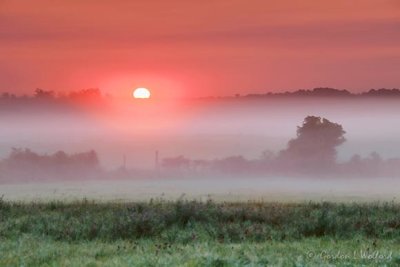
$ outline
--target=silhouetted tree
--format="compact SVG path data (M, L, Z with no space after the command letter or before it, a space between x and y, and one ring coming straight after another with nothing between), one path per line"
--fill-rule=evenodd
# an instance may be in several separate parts
M70 178L79 179L81 176L88 177L88 175L97 175L100 170L100 164L96 152L92 150L87 152L78 153L70 155L62 151L59 151L51 155L45 154L39 154L27 149L23 149L13 148L8 158L0 161L1 174L8 179L14 178L16 180L54 179Z
M52 91L48 91L38 88L35 91L35 95L34 93L35 98L43 99L47 99L54 98L54 92Z
M214 161L213 165L214 169L225 172L229 172L238 173L248 170L249 166L249 161L244 158L244 157L240 155L238 156L232 156L222 159Z
M393 159L387 161L383 159L377 152L372 152L369 156L364 158L357 154L353 155L351 159L347 162L341 164L346 174L354 175L364 177L376 177L378 176L392 173L394 170L398 172L399 168L393 168L390 163Z
M374 96L381 97L387 97L400 96L400 90L396 88L390 89L382 88L380 89L372 89L367 92L364 92L360 95L365 96L371 96L376 97Z
M87 88L89 89L84 89L77 91L70 92L69 97L71 99L77 101L84 101L88 102L95 101L100 101L102 100L102 96L101 91L97 88Z
M289 141L288 146L286 150L281 151L280 155L280 159L290 166L300 170L303 169L311 171L314 170L326 170L326 169L334 166L337 152L336 147L342 144L345 140L344 136L345 132L340 124L334 123L324 118L313 116L309 116L304 119L303 125L297 128L297 137Z
M162 162L162 166L167 169L173 169L177 170L188 169L190 165L190 159L183 157L185 156L180 155L180 156L169 158L164 158Z

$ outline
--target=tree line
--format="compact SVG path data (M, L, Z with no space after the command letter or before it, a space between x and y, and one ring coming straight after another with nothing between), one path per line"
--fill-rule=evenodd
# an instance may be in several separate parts
M9 92L5 92L0 95L0 112L9 112L40 111L49 112L47 111L72 112L79 111L79 107L99 107L107 105L108 102L111 96L102 94L99 88L91 88L68 92L69 93L57 93L52 90L47 90L38 88L34 90L33 95L18 95Z
M51 180L64 179L72 179L79 180L90 177L95 178L102 175L102 171L97 154L94 150L78 153L68 154L63 151L59 151L52 154L39 154L28 149L13 148L8 157L0 161L0 181L6 182L19 181Z
M260 158L251 161L240 155L236 155L220 159L209 160L203 159L191 159L182 155L174 157L163 158L159 167L154 173L162 174L185 175L197 174L204 175L224 174L229 175L249 175L254 174L258 175L299 176L371 177L386 176L396 176L400 174L400 158L384 159L377 153L373 152L366 158L356 154L349 160L345 162L337 162L337 148L345 142L345 131L341 125L324 118L313 116L307 116L301 125L297 127L296 136L288 142L286 148L276 153L267 150L263 152ZM0 181L18 181L70 179L82 180L88 178L111 178L120 177L133 178L141 175L138 171L122 168L115 171L105 171L100 164L97 153L93 150L85 152L69 154L61 150L52 154L39 154L28 149L13 148L8 157L0 161Z
M317 87L319 88L307 89L301 89L293 91L277 92L269 92L258 94L251 93L242 96L239 94L234 95L237 98L253 98L284 97L338 97L357 98L380 97L400 97L400 89L396 88L387 89L389 88L370 89L370 90L358 93L354 93L346 89L338 89L327 87Z
M162 167L166 170L173 172L197 172L202 173L211 172L216 172L232 174L260 174L283 175L295 176L300 175L314 175L321 176L325 175L344 176L395 176L400 174L400 158L394 158L385 160L376 152L372 152L368 157L362 157L356 153L349 161L339 163L337 160L337 148L346 141L345 136L345 132L342 125L329 121L328 119L315 116L307 116L304 120L301 126L297 127L296 137L289 141L286 148L276 153L266 150L259 159L254 160L250 160L240 155L232 156L220 159L210 160L198 159L194 160L181 155L176 157L163 158Z

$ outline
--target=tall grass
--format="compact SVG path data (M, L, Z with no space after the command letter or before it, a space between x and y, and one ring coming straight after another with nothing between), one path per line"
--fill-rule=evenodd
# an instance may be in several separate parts
M272 203L223 203L187 201L170 202L166 201L152 201L145 203L98 203L86 201L71 203L56 202L44 203L14 203L0 200L0 238L11 238L26 234L43 237L47 237L54 240L71 241L99 240L104 241L129 240L152 238L168 243L173 242L187 243L198 240L203 241L235 242L250 241L258 242L270 240L297 240L309 237L329 237L345 239L349 239L354 237L391 239L400 238L400 205L393 203L351 204L317 203L290 204Z

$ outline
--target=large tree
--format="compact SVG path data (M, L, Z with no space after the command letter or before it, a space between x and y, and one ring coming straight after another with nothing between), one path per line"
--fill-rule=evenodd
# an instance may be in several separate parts
M303 125L297 127L297 137L289 141L287 149L281 151L280 158L293 167L311 170L322 170L334 166L337 154L336 147L345 142L344 136L345 132L340 124L334 123L324 118L313 116L309 116L304 119Z

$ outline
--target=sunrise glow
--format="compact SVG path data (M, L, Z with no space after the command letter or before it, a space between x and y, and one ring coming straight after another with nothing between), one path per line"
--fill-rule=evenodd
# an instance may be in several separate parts
M150 98L151 94L149 90L146 88L139 88L135 89L133 93L133 97L137 99L146 99Z
M0 0L0 266L28 265L75 266L98 265L137 266L243 266L400 266L400 126L394 123L400 119L400 0L217 0L213 1L79 0Z

